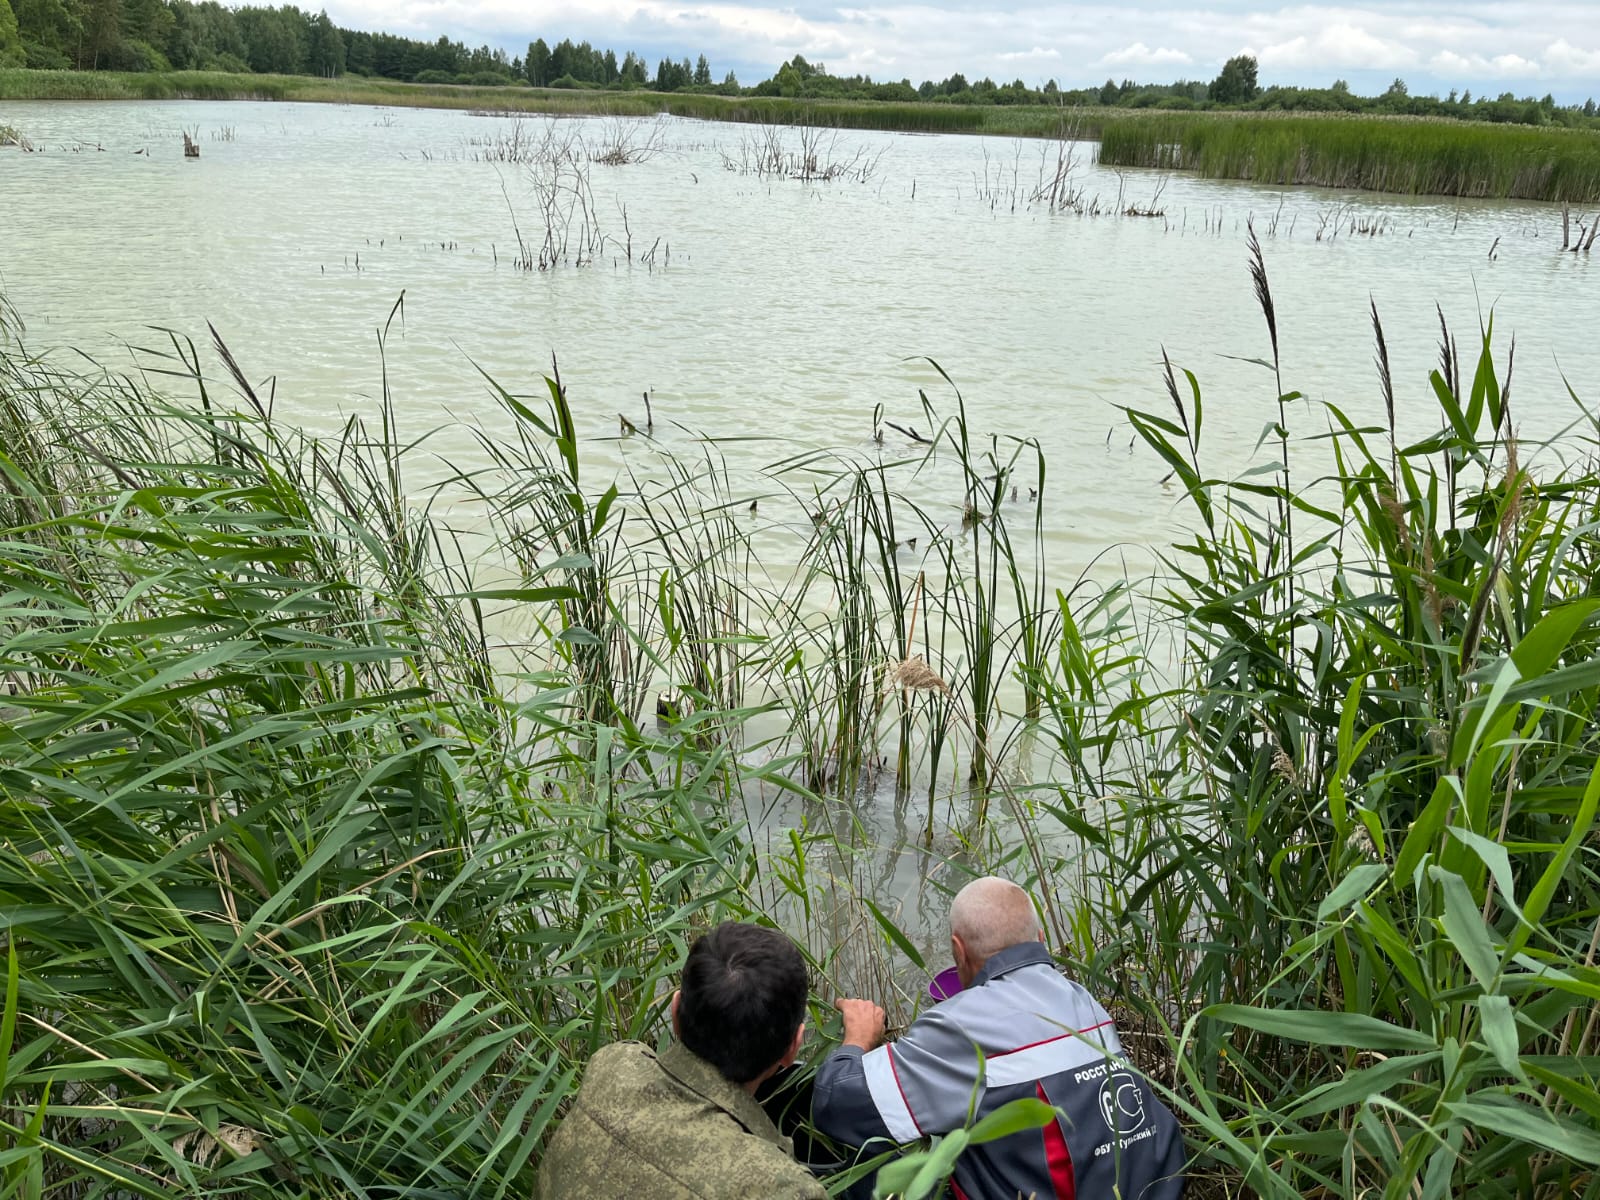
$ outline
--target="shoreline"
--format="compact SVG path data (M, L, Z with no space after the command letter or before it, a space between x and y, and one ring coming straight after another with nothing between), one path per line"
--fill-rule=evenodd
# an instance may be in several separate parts
M184 100L290 102L462 110L497 115L648 117L661 114L724 123L798 125L904 133L948 133L1100 142L1100 161L1123 168L1184 171L1204 177L1397 194L1528 200L1583 205L1600 202L1600 132L1421 118L1279 112L1173 112L1165 110L821 100L703 94L408 83L346 75L337 79L209 72L126 73L0 69L0 102Z

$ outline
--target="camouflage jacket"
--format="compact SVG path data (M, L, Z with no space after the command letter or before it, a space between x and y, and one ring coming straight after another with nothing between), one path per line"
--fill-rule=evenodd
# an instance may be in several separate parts
M543 1200L745 1200L756 1197L778 1200L827 1200L819 1181L791 1157L791 1147L750 1094L724 1078L715 1068L676 1043L658 1055L640 1042L623 1042L601 1049L591 1061L574 1104L549 1143L541 1165L540 1188Z

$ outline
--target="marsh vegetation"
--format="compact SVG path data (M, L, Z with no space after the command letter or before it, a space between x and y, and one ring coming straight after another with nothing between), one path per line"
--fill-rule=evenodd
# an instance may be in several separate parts
M679 450L635 432L629 470L595 477L572 394L555 368L535 394L483 380L504 420L443 480L386 389L377 417L316 438L284 422L220 341L205 355L178 337L140 378L29 351L20 320L0 310L0 894L7 970L0 1033L0 1176L16 1194L527 1195L542 1140L596 1045L660 1032L672 980L695 928L733 913L777 920L808 947L824 1037L830 998L932 967L875 874L881 852L857 819L865 795L889 788L937 889L987 869L1011 873L1045 897L1051 946L1117 1011L1132 1050L1188 1122L1200 1195L1571 1196L1600 1188L1596 821L1600 798L1597 418L1571 396L1571 426L1547 446L1518 438L1522 391L1491 322L1464 339L1444 328L1428 379L1396 377L1374 308L1376 424L1300 397L1279 358L1279 315L1261 250L1253 249L1265 454L1244 472L1216 472L1202 379L1172 363L1155 375L1165 401L1123 413L1186 513L1155 574L1058 576L1042 551L1039 446L985 433L954 389L918 397L924 440L897 453L797 450L771 462L754 492L727 470L715 438ZM776 794L798 798L806 818L776 840L756 836L758 811ZM789 539L794 567L770 571L753 549L756 534ZM1405 439L1397 409L1433 411L1429 435Z
M1195 171L1210 177L1424 195L1535 199L1586 205L1600 200L1600 141L1593 129L1412 118L1385 110L1366 114L1220 111L1188 112L1065 103L1059 94L1051 103L965 104L771 95L727 95L693 92L595 91L425 84L348 76L336 79L194 71L154 73L0 71L0 99L169 99L301 101L615 117L673 116L775 127L872 130L1060 139L1066 134L1100 143L1105 165Z

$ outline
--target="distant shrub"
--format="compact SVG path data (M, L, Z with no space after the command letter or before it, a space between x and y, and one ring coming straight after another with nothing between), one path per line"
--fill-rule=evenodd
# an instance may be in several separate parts
M435 69L428 69L417 73L412 81L419 84L455 84L457 77L452 73Z
M129 72L169 72L172 68L165 55L146 42L131 39L120 42L109 55L110 69Z
M42 70L69 70L73 65L65 54L53 48L35 43L24 43L26 66L31 69Z
M473 86L504 86L509 85L513 82L509 76L493 71L482 71L458 77L458 81Z
M199 64L200 70L238 74L251 74L250 68L247 63L238 56L231 53L222 53L207 56L203 62Z

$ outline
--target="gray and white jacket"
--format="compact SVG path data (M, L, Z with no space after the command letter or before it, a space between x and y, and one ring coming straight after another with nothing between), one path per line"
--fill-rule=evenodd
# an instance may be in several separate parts
M817 1128L838 1142L859 1146L877 1137L902 1143L962 1128L1018 1097L1040 1097L1066 1115L1049 1125L970 1148L957 1160L952 1188L958 1200L1179 1200L1183 1192L1184 1147L1177 1120L1125 1058L1109 1015L1086 989L1062 976L1042 944L1025 942L994 954L970 987L923 1013L898 1040L869 1052L843 1046L821 1065L815 1083L813 1118Z

